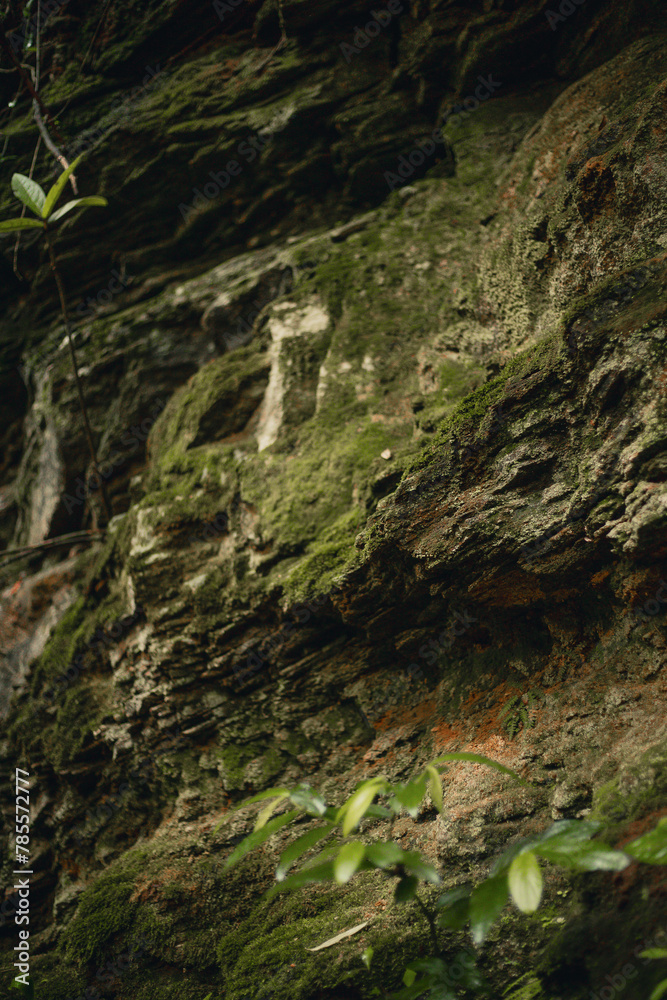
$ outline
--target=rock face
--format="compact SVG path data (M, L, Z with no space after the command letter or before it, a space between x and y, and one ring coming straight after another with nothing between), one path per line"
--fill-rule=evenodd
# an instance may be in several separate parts
M382 986L399 987L405 962L429 947L417 910L391 905L392 883L367 874L342 887L260 901L288 836L281 833L229 874L222 862L253 823L257 808L231 809L253 792L306 779L337 802L370 775L404 780L442 751L483 752L531 779L530 792L479 766L457 765L447 774L444 815L431 808L395 824L390 836L432 858L448 888L484 877L501 848L561 818L598 818L607 841L622 846L666 814L667 405L666 50L657 3L484 5L480 10L414 0L375 34L362 4L283 0L284 43L277 3L141 4L102 4L59 9L43 28L41 96L57 116L69 152L91 149L78 172L80 193L104 193L110 205L64 224L56 242L75 323L81 378L114 516L101 541L36 551L0 565L2 768L31 774L31 962L40 1000L92 995L130 1000L367 998L373 987L358 957L370 944ZM12 550L94 527L96 501L84 499L88 462L83 425L48 265L38 242L22 238L14 273L14 238L2 240L3 457L0 461L0 534ZM508 909L478 955L496 997L579 1000L621 989L624 1000L646 998L662 974L635 956L665 918L660 869L634 864L620 874L545 872L545 904L533 918ZM11 170L29 171L36 130L24 96L4 124ZM0 870L3 976L13 976L15 877L9 859ZM1 792L3 836L11 846L15 804L8 784ZM368 928L322 953L305 950L365 920ZM470 946L461 931L448 933L446 956ZM52 160L40 150L34 177L47 178ZM4 24L11 44L21 31L10 10ZM5 182L1 217L17 214ZM3 73L0 86L10 101L18 81Z

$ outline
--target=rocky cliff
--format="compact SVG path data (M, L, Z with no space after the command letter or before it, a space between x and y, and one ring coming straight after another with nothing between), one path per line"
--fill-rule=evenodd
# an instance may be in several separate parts
M31 772L31 962L39 1000L93 996L123 1000L338 1000L371 996L359 953L371 943L385 988L399 985L404 961L429 945L416 909L391 905L391 885L371 874L342 887L260 902L286 838L279 835L230 874L221 865L257 813L231 808L254 791L306 779L339 802L366 776L406 778L440 751L472 749L514 768L534 783L531 792L475 765L458 765L447 774L444 816L432 808L394 825L393 836L435 860L447 887L485 876L500 848L558 818L598 818L608 841L621 846L666 815L667 290L667 49L659 2L487 2L463 6L423 0L371 9L355 0L83 3L69 0L40 7L39 91L67 157L88 153L77 172L79 193L105 195L110 205L63 223L57 239L85 395L113 516L101 534L98 496L85 497L90 462L53 280L43 245L32 236L0 240L3 454L0 462L2 770ZM645 1000L660 975L635 955L665 920L662 870L635 863L620 874L546 872L546 904L531 918L508 909L478 956L496 996L565 1000L614 995ZM2 219L18 214L8 181L17 170L48 184L58 172L38 138L31 101L17 72L2 74ZM26 66L34 65L35 11L3 4L5 39ZM13 976L15 877L8 852L0 872L3 978ZM2 839L13 851L14 787L2 784ZM320 953L305 950L364 920L364 932ZM38 548L75 532L76 544ZM465 939L451 932L452 956Z

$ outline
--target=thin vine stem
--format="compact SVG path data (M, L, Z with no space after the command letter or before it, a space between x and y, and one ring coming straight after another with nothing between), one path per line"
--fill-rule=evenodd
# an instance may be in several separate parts
M99 479L102 503L108 523L112 516L103 478L99 469L97 456L80 379L72 334L68 316L64 289L57 263L48 227L44 226L44 230L52 269L58 290L62 315L66 330L68 343L80 405L84 423L85 432L94 470Z

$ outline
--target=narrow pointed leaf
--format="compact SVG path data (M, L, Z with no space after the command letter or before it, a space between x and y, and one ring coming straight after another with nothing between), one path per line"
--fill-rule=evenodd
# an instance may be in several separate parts
M542 876L537 857L531 850L516 857L509 868L508 877L508 887L513 900L519 909L525 913L532 913L538 908L542 893Z
M97 206L107 206L107 200L100 196L88 196L67 202L64 206L52 213L48 221L53 222L57 221L65 215L76 209Z
M280 795L261 810L255 822L254 830L257 831L263 828L269 820L272 814L282 801L287 797L288 793L281 793Z
M70 176L77 167L82 159L84 154L80 154L59 177L49 191L46 197L42 210L42 218L48 219L65 187Z
M0 223L0 232L8 232L32 228L43 228L43 224L37 220L22 218L18 218L1 222Z
M284 787L273 787L257 794L245 800L241 803L236 808L240 809L246 806L265 799L285 794L289 794L290 790Z
M319 945L313 948L307 948L308 951L315 952L328 948L357 933L368 925L369 921L366 921L350 929L344 931L338 934Z
M658 984L651 994L648 1000L660 1000L667 992L667 979L665 979L660 983Z
M422 880L438 885L441 881L440 877L436 869L422 858L418 851L406 852L403 862L406 872Z
M343 835L348 836L352 831L361 821L365 815L368 808L377 794L381 785L375 780L365 783L356 791L342 808L344 810L343 817Z
M247 853L266 841L275 832L293 820L298 814L298 810L293 810L269 821L263 828L252 833L241 842L227 859L224 866L225 870L230 868L243 858Z
M374 952L373 946L368 946L362 954L361 959L366 968L370 971L372 959Z
M444 808L442 783L440 775L433 765L426 766L426 773L428 776L428 785L431 798L438 812L442 813Z
M656 959L667 958L667 949L663 948L651 948L640 952L639 957L644 957L650 959Z
M345 885L359 869L364 860L365 854L365 845L358 841L354 841L343 846L334 862L334 876L337 883Z
M522 784L526 786L532 787L529 782L522 778L513 770L483 755L466 752L452 752L443 755L430 763L435 764L442 763L446 761L468 761L483 764L501 772L509 775Z
M476 944L481 944L493 923L506 904L508 899L507 878L503 875L489 878L476 887L471 894L469 907L472 937Z
M14 195L36 215L40 218L46 196L41 186L31 179L19 173L15 173L12 177L11 185Z
M276 871L276 880L282 881L292 864L306 852L331 833L332 827L330 824L323 828L317 828L306 833L301 836L286 849L281 856Z

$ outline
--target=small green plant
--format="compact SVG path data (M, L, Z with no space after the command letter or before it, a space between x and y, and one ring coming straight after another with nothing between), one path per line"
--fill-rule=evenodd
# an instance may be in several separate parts
M13 193L36 218L19 217L0 223L0 233L18 231L37 228L43 231L49 254L51 267L58 291L62 316L64 322L87 441L94 471L100 484L100 491L106 517L110 521L111 513L102 477L100 473L81 382L67 310L64 288L52 242L53 225L74 210L96 206L107 206L107 200L100 196L91 196L74 199L56 210L56 205L70 177L84 156L78 156L58 178L47 194L34 180L22 174L13 174L11 184Z
M483 942L496 919L510 900L525 914L537 910L542 896L541 861L577 871L623 870L634 858L652 863L667 863L667 828L660 829L632 843L622 852L592 839L600 831L601 823L581 820L560 820L539 834L524 839L508 848L495 862L488 877L476 886L461 886L443 894L430 908L417 892L421 882L437 887L442 881L437 869L417 851L406 851L394 842L365 843L350 837L366 819L394 820L403 811L416 818L427 790L436 809L443 813L442 765L454 761L468 761L492 767L527 786L533 787L509 768L481 755L463 752L446 754L428 764L422 774L406 783L391 783L383 776L361 782L341 807L330 806L319 793L303 782L294 789L272 788L244 801L243 805L270 799L257 816L253 832L238 845L224 864L228 870L247 854L304 813L320 823L301 835L282 852L276 870L277 883L266 892L267 899L284 890L297 890L309 884L327 882L344 884L361 871L377 870L397 880L393 900L399 904L414 900L427 922L434 956L410 962L405 969L403 989L391 995L394 1000L414 1000L425 995L442 1000L454 1000L461 986L480 991L485 986L470 952L463 952L457 959L464 976L451 983L438 936L439 929L462 930L467 924L475 946ZM333 835L343 838L322 850L292 874L287 874L303 855ZM360 957L370 972L373 951L370 947ZM293 806L278 816L273 815L279 806ZM378 985L374 993L389 995Z
M530 690L525 693L513 696L506 704L498 717L504 719L503 728L509 736L512 741L520 730L534 727L536 723L534 708L542 703L542 697L538 692Z

